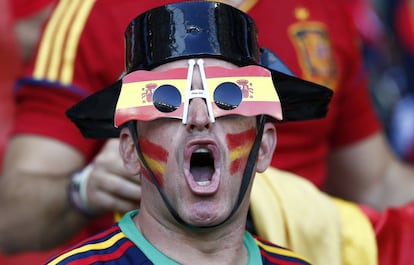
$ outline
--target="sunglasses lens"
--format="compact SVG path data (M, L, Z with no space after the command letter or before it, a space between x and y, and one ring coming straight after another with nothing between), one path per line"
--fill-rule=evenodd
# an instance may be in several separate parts
M217 87L214 92L214 101L217 106L222 109L226 110L230 110L234 109L238 107L242 101L242 92L240 88L237 84L229 82L224 82Z
M181 95L177 88L171 85L161 85L161 86L157 88L154 92L153 97L153 103L156 108L160 111L166 113L172 112L179 108L180 105L182 101L181 99Z

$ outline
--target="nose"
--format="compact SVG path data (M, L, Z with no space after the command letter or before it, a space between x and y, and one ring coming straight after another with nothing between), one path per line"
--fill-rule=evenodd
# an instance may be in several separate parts
M192 131L196 130L199 131L208 130L211 126L211 120L210 120L208 111L206 103L203 98L193 98L190 103L189 105L188 118L186 126L188 131Z
M187 125L187 129L191 131L196 130L202 131L211 127L211 123L215 121L214 120L213 114L211 108L211 102L209 102L209 98L208 91L206 85L206 81L203 64L203 60L199 59L197 62L198 67L192 68L194 72L190 73L191 77L188 78L191 79L191 91L189 97L190 101L188 107ZM189 63L193 65L189 66L194 66L194 61L190 60Z

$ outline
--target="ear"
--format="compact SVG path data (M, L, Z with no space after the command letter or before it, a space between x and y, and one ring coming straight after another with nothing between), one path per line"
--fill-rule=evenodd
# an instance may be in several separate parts
M274 124L269 122L267 122L264 126L264 131L257 159L257 166L256 168L257 172L261 173L265 171L269 166L271 162L274 151L276 147L277 140L276 133L276 129Z
M140 162L136 149L133 139L131 136L130 130L127 128L123 128L120 133L120 139L119 150L126 169L127 169L130 174L136 175L140 173L141 169Z

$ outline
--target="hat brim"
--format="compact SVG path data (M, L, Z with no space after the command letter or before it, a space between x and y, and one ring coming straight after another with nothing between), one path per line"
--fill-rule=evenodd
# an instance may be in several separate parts
M122 85L122 81L121 79L105 88L85 98L67 110L66 113L67 117L79 128L83 136L87 138L103 139L104 138L115 138L119 136L120 128L114 127L114 117L117 100L119 96Z

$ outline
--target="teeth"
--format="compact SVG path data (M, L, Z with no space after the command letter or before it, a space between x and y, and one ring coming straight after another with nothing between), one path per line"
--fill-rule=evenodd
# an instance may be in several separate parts
M201 186L206 186L210 184L212 182L210 181L200 181L196 183Z
M194 153L209 153L209 150L205 148L200 148L196 150L195 149Z

